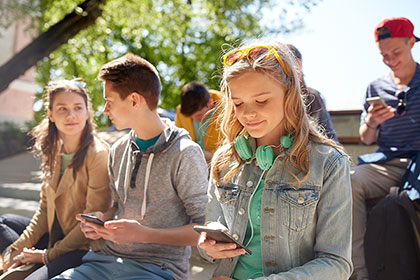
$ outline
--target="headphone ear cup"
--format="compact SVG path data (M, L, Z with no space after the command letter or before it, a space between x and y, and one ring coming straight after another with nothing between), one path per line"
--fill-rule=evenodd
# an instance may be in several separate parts
M252 156L252 150L247 140L243 135L240 135L236 137L234 141L234 146L236 151L241 159L246 160L250 159Z
M264 171L269 170L272 165L275 159L275 155L273 149L270 147L266 145L262 145L258 147L256 151L256 159L258 164L260 168Z
M292 144L293 140L293 138L289 132L288 134L281 137L280 141L281 147L285 148L286 149L290 148Z

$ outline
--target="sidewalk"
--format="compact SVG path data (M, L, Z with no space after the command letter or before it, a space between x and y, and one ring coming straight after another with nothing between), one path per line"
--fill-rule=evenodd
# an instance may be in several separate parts
M24 152L7 158L0 159L0 184L11 183L33 182L37 181L34 177L39 176L40 165L40 161L34 158L33 155L28 152Z

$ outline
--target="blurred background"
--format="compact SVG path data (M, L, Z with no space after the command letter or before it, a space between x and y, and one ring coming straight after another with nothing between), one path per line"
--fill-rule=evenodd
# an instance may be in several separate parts
M110 131L114 129L106 116L102 114L104 101L102 84L96 79L99 66L128 52L144 57L156 66L160 74L163 87L159 111L160 115L173 119L181 88L185 83L195 80L201 81L211 89L218 89L221 66L221 55L231 47L253 38L266 37L294 44L303 53L303 69L307 84L322 93L340 141L354 158L367 149L360 145L358 133L360 109L367 84L374 79L390 72L382 62L373 37L373 29L377 22L386 17L401 16L409 18L417 28L413 32L420 37L420 17L416 17L416 12L420 10L420 0L387 1L377 0L362 1L324 0L291 0L287 1L261 0L177 0L173 1L165 0L0 0L0 159L25 150L30 140L26 133L46 114L42 104L42 89L50 80L80 78L85 81L92 100L96 124L103 131ZM412 54L416 60L420 55L420 47L415 46Z

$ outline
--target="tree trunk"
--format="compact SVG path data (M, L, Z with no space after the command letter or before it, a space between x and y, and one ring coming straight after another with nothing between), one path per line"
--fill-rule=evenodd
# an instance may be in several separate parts
M102 13L101 3L102 5L107 0L86 0L72 12L68 14L59 22L43 33L39 36L23 49L19 53L15 54L12 58L0 67L0 93L7 89L10 83L24 73L42 59L65 43L79 32L93 24Z

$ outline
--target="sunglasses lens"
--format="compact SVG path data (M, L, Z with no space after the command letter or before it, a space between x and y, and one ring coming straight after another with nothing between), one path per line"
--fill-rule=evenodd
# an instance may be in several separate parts
M227 66L231 66L232 65L242 58L243 52L241 50L237 50L230 53L225 57L225 63Z
M401 92L397 92L396 97L401 100L402 98L403 100L405 96L405 92L403 91L399 91Z
M248 55L247 55L249 59L254 60L256 60L263 56L267 55L268 52L268 48L266 47L257 47L250 49Z

